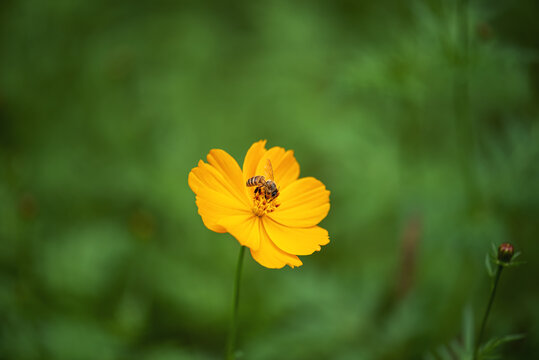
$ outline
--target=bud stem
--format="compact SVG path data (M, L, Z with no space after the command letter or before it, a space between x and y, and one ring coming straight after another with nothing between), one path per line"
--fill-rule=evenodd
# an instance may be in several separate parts
M494 284L492 288L489 301L484 315L477 340L473 359L476 360L478 355L479 349L488 317L493 303L501 273L503 269L503 265L498 265L495 276Z

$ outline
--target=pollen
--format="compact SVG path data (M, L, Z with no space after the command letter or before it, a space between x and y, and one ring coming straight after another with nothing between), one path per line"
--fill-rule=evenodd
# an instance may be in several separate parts
M276 211L274 210L281 205L277 201L275 197L269 200L265 199L264 191L255 191L253 199L253 205L252 210L255 215L259 217L271 212Z

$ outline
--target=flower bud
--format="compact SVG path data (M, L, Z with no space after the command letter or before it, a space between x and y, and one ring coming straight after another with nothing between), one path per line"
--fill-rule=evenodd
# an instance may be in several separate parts
M514 247L509 243L504 243L499 246L498 251L498 260L505 263L509 263L514 254Z

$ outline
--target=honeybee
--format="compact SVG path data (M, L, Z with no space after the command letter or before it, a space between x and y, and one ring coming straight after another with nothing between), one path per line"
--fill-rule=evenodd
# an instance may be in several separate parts
M255 194L263 194L267 201L274 199L279 195L279 189L274 181L273 170L272 165L270 159L268 159L265 168L265 176L258 175L250 178L247 180L246 185L248 187L256 186L255 190Z

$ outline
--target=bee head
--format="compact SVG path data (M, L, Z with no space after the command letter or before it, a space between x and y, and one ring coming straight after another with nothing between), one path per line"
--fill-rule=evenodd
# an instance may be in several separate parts
M273 181L269 180L266 183L266 192L268 201L270 199L272 199L279 195L279 191L276 184Z

